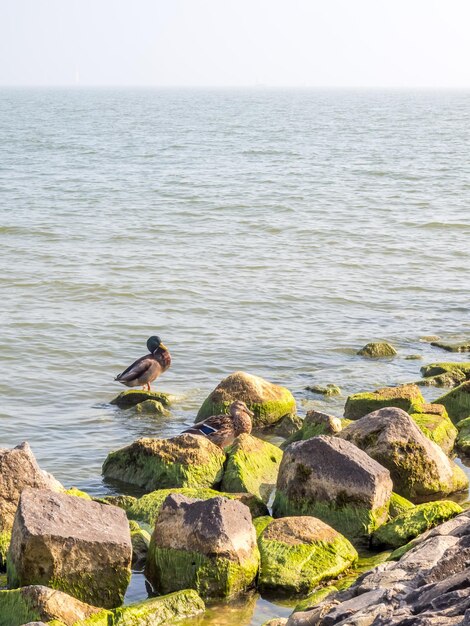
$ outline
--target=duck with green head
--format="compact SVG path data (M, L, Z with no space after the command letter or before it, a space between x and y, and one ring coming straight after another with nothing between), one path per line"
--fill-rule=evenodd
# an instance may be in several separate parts
M115 380L129 387L133 387L142 385L144 389L151 391L151 383L155 380L169 368L171 364L171 356L167 348L158 336L151 336L147 341L148 354L138 359L114 379Z

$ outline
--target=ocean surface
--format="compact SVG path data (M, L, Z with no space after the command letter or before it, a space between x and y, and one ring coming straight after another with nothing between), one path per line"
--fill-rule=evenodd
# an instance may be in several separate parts
M241 369L289 387L297 398L300 415L315 406L341 416L347 394L418 379L420 365L454 357L419 339L429 334L453 341L470 337L470 161L470 92L271 90L4 89L0 90L0 346L2 361L0 420L0 447L9 447L28 440L40 464L64 483L96 495L113 492L101 478L101 466L108 452L143 436L170 436L192 422L203 399L227 374ZM178 396L170 418L160 419L117 409L108 403L123 388L112 378L145 352L145 341L151 334L159 334L172 353L173 365L155 387ZM254 626L274 615L286 615L286 608L253 601L251 608L225 610L228 623ZM367 361L354 353L368 341L389 339L400 352L394 360ZM343 396L327 399L304 390L307 384L339 384ZM142 576L135 576L129 598L144 596ZM425 389L428 399L439 397L443 390ZM220 624L220 614L214 621L204 618L199 624ZM422 360L405 360L411 354L421 355ZM470 360L470 355L454 355L456 360Z

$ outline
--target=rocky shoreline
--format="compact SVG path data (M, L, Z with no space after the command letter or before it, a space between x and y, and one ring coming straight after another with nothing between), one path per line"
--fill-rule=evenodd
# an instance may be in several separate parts
M452 456L470 451L470 362L445 362L422 367L423 381L349 395L342 418L311 410L302 421L297 415L295 400L289 390L242 371L226 377L203 402L195 421L226 411L234 400L243 400L253 413L253 434L243 434L223 450L204 437L187 433L167 439L144 438L109 454L103 464L103 476L123 486L121 495L93 498L75 489L67 489L39 467L27 442L0 453L0 563L6 588L0 591L0 626L17 626L40 622L56 626L129 626L171 624L201 612L215 600L235 598L254 589L271 597L296 599L297 605L290 618L270 620L269 625L396 625L470 625L470 515L467 511L468 478ZM112 401L116 406L169 418L173 397L157 392L125 391ZM154 597L135 604L122 605L132 571L144 571ZM393 347L388 344L369 344L358 353L363 358L394 358ZM366 573L358 574L358 559L365 550L374 551L380 564ZM432 403L425 402L420 385L451 387ZM263 440L266 433L277 436L280 446ZM135 487L145 493L139 498L129 495Z

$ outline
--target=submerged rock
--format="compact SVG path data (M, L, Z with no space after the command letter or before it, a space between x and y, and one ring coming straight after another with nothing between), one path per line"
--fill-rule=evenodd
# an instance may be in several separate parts
M434 402L444 405L447 411L449 416L454 423L456 423L470 416L470 379L437 399Z
M103 465L103 475L107 478L114 479L136 485L148 491L159 489L177 487L211 487L219 483L222 477L225 456L222 450L207 438L185 433L169 439L158 439L144 438L136 441L130 445L109 454Z
M362 349L357 352L357 355L366 357L371 358L389 358L397 355L398 354L396 350L390 343L384 342L372 342L365 345Z
M289 517L268 521L258 538L258 542L261 558L259 585L262 590L286 594L309 594L321 581L339 576L355 562L358 556L356 551L349 541L339 533L317 518L306 516L300 517Z
M326 386L316 385L310 385L304 388L307 390L320 395L331 396L341 395L341 391L340 387L334 384L327 384Z
M199 422L211 416L226 413L228 408L233 401L241 400L254 412L253 423L254 428L262 428L275 423L285 416L296 413L296 405L294 397L288 389L271 383L260 377L238 371L225 378L206 399L199 410L195 421Z
M470 379L470 362L435 362L421 367L420 371L423 377L431 377L443 374L451 374L451 375L455 372L459 373L463 373L466 377Z
M452 343L448 342L438 341L432 341L431 345L445 350L451 352L470 352L470 341L465 341Z
M264 502L268 502L271 494L275 487L280 464L283 453L278 447L247 434L242 434L235 439L231 446L225 450L227 457L220 490L227 492L249 492L261 498Z
M164 408L163 404L158 401L149 399L135 405L135 410L139 413L143 413L153 415L164 416L168 417L171 412Z
M408 412L416 412L416 408L425 402L423 397L418 387L413 384L409 384L396 387L388 387L377 390L373 392L363 392L349 396L346 402L344 413L344 417L349 419L356 420L379 409L387 407L396 407Z
M145 573L158 592L166 593L180 589L193 588L203 597L231 597L251 587L254 583L259 568L259 553L256 542L256 535L249 509L239 502L220 497L204 501L189 498L179 495L170 495L166 499L159 513L152 537Z
M419 501L429 496L447 495L468 488L468 480L463 471L443 453L440 447L425 436L406 412L398 408L383 408L357 420L345 428L338 436L352 442L383 466L389 470L392 478L395 492L414 501Z
M462 513L462 509L459 505L452 501L434 501L417 505L395 517L393 520L383 525L374 532L372 536L372 545L382 548L390 548L394 549L404 545L427 530L436 526Z
M166 408L170 407L172 398L170 394L154 391L148 391L137 389L131 389L122 392L111 401L110 404L118 406L119 408L126 409L130 408L147 401L152 401L157 402Z
M14 523L7 562L8 584L12 588L27 585L42 585L54 587L85 602L106 608L116 607L121 604L130 579L131 545L128 522L125 513L119 508L49 491L26 488L21 495Z
M392 483L389 471L376 462L354 445L335 437L320 436L291 444L285 451L279 473L273 510L275 517L306 515L317 517L350 539L354 540L367 538L375 529L387 519L390 498L392 491Z

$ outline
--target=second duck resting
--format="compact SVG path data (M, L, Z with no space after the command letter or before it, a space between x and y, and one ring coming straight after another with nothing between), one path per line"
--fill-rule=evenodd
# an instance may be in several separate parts
M222 448L230 445L237 436L243 433L251 434L253 412L249 410L245 403L241 401L235 401L230 406L230 410L229 414L216 415L207 418L182 432L203 436Z

